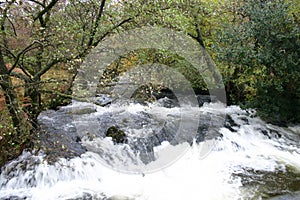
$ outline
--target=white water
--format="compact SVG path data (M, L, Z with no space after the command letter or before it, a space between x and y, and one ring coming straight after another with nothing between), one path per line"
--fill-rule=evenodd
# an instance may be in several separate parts
M299 127L287 128L281 128L269 125L257 118L250 118L247 113L236 106L226 108L226 113L230 115L241 127L233 127L238 132L233 132L226 128L222 128L218 131L224 136L213 141L207 141L192 145L181 158L171 165L156 172L144 174L129 174L121 173L105 166L99 155L92 152L86 152L81 156L69 160L61 159L53 165L47 164L42 155L34 156L25 151L19 159L7 165L0 176L0 199L12 196L25 196L29 199L72 199L82 197L84 193L91 194L91 199L101 199L114 196L118 199L126 198L140 200L180 200L184 199L195 200L250 199L257 198L257 191L251 188L244 189L241 178L231 175L235 173L243 173L246 168L260 171L273 172L277 170L285 171L287 166L291 167L300 173L300 154L299 143L289 141L288 137L299 134ZM8 168L22 166L14 164L22 161L39 160L40 164L30 167L25 172L21 170L15 170L13 176L9 178L5 175ZM269 138L258 131L258 129L266 129L266 127L277 130L284 135L280 138ZM216 104L206 104L202 111L210 112L216 108ZM213 142L215 147L204 157L205 147L210 147ZM105 138L102 142L113 145L109 139ZM169 145L165 141L157 150ZM244 120L240 120L245 117L249 122L249 126ZM33 180L34 184L29 184L27 180ZM138 106L136 109L145 109ZM116 145L117 149L122 145Z

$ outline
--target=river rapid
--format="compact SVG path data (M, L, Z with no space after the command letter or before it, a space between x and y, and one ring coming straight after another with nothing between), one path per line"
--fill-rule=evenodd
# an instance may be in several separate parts
M0 199L99 199L172 200L180 200L184 199L195 200L214 200L265 199L295 192L300 191L300 126L280 127L266 123L255 116L255 110L243 110L237 106L226 107L219 102L211 103L206 103L200 108L166 106L167 100L145 105L131 103L124 105L112 105L101 107L91 103L74 102L70 105L62 107L57 111L44 111L39 118L39 122L45 130L54 134L53 140L47 140L48 143L59 144L61 152L66 149L74 153L69 158L63 157L51 162L48 156L49 152L42 150L34 152L25 151L21 156L2 167L0 177ZM126 143L115 143L111 137L106 137L105 133L110 126L116 126L126 134ZM294 199L291 195L288 199Z

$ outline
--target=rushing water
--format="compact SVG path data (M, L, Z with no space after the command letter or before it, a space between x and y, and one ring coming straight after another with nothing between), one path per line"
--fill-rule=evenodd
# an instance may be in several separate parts
M236 106L224 108L218 103L205 104L200 108L166 108L157 103L149 105L131 104L124 106L99 107L93 104L76 102L71 105L62 108L58 111L48 111L42 114L39 119L42 125L53 126L51 131L66 132L73 137L80 138L82 147L75 147L82 150L81 155L70 158L62 158L50 164L44 152L33 153L25 152L17 159L11 162L2 168L0 178L0 199L125 199L148 200L177 200L188 199L192 200L252 199L260 199L300 190L300 138L299 127L283 128L268 124L254 116L254 111L245 111ZM105 137L105 130L115 124L127 134L128 140L125 144L115 144L110 137ZM180 126L180 120L182 115L190 116L191 123L198 122L199 126L196 134L191 133L192 137L188 136L189 127L184 127L185 133L180 138L175 137ZM161 155L166 148L175 155ZM158 163L159 158L170 159L167 163ZM76 110L83 107L87 109L79 114ZM164 135L161 137L150 137L154 135Z

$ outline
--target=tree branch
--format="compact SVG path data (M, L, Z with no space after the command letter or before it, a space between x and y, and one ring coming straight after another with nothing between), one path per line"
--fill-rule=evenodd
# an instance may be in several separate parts
M10 75L18 78L27 82L30 82L32 80L26 75L24 75L20 73L12 71L10 74L12 74Z
M34 75L33 79L36 80L37 80L44 74L52 67L58 63L59 63L65 60L66 59L53 59L52 61L45 66L39 71Z
M128 18L122 21L114 26L108 31L101 36L98 40L93 43L93 46L97 46L103 39L111 33L112 33L112 31L120 27L124 24L131 21L132 20L131 16L130 18Z
M42 20L43 22L42 18L43 20L43 15L51 10L55 5L58 1L59 0L52 0L49 4L48 6L44 7L44 9L38 13L36 17L34 17L34 21L36 21L38 19Z
M93 43L95 43L94 41L98 26L104 10L106 0L102 0L101 2L99 11L97 15L92 29L90 33L90 37L87 45L89 47L93 45Z
M193 16L194 20L194 24L197 36L196 34L196 36L190 33L187 34L197 41L200 45L201 46L204 48L205 48L201 31L199 24L197 21L197 16L195 15Z
M29 1L37 4L43 7L44 9L46 7L45 4L42 3L38 1L34 0L29 0Z
M11 0L13 1L8 2L4 9L3 10L1 14L2 15L0 19L2 20L0 22L1 34L3 38L3 42L5 47L7 48L8 42L6 37L5 26L5 21L8 17L7 18L7 13L10 8L12 5L13 4L14 4L16 0Z
M88 98L82 98L67 94L56 91L50 90L52 91L48 90L39 90L40 92L45 93L58 95L69 99L73 99L78 101L89 102L94 103L96 105L101 106L105 106L109 104L110 104L110 102L105 104L101 104L98 102Z
M22 52L19 52L17 56L14 56L15 60L14 64L13 65L9 70L9 73L11 73L15 68L19 62L20 59L22 55L23 55L27 52L33 49L32 47L39 42L35 41L32 41L34 42L32 43L21 51ZM30 73L29 75L28 72L24 69L22 68L24 67L21 68L24 73L29 77L31 77Z
M26 83L13 86L12 89L16 89L22 87L36 85L42 84L55 83L66 82L68 83L69 81L65 79L58 80L56 79L50 78L52 79L48 79L43 81L32 82L28 82Z
M8 16L7 19L11 25L15 36L17 36L16 28L15 27L13 23Z

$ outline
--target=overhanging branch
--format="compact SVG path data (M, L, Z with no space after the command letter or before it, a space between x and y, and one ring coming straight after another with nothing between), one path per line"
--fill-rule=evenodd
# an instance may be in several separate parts
M37 80L44 74L52 67L57 64L63 61L65 59L53 59L52 61L45 66L39 71L34 75L33 79L36 80Z
M37 4L43 7L44 9L46 7L45 4L42 3L38 1L34 0L29 0L29 1Z
M97 29L99 25L100 20L103 14L104 9L106 0L102 0L100 5L99 12L97 14L95 21L93 25L93 27L90 33L90 37L87 45L89 47L93 45L95 37L97 30Z
M45 93L57 95L64 97L68 99L72 99L77 101L90 102L95 104L96 105L101 106L105 106L109 104L111 103L109 102L110 103L100 104L99 102L91 100L92 99L86 98L82 98L67 94L56 91L50 90L52 91L48 90L39 90L40 92Z
M103 39L111 33L112 33L112 31L120 27L124 24L129 22L133 19L131 17L126 19L125 19L119 23L114 26L100 37L98 40L93 43L93 46L97 46Z
M37 16L34 17L34 21L38 20L36 19L41 19L39 20L43 19L43 15L49 12L55 5L58 1L59 0L52 0L49 4L48 6L44 7L44 9L40 11L37 15Z

